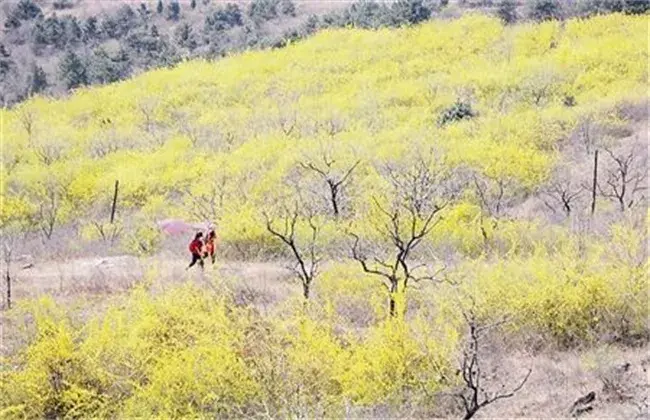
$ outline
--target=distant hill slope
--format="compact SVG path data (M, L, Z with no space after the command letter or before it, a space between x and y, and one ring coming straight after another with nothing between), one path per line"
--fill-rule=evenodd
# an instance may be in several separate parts
M305 194L324 189L316 173L301 169L300 162L322 162L323 155L334 160L333 174L361 161L345 199L345 220L363 220L370 195L380 194L387 179L381 168L385 162L409 165L430 152L445 156L445 168L466 167L489 179L505 181L513 187L510 206L534 192L551 177L560 157L578 165L591 160L589 143L574 132L588 123L592 142L614 145L615 137L627 136L625 129L632 105L647 100L647 18L613 15L590 19L504 27L498 20L479 15L396 30L325 30L311 39L275 51L249 52L216 62L192 61L100 88L79 89L69 99L55 100L37 97L10 111L3 111L2 223L50 230L72 222L105 220L115 180L120 180L119 219L134 232L158 218L175 216L218 220L222 223L224 240L260 241L265 235L260 213L292 197L298 184ZM478 207L460 207L455 217L469 223ZM588 169L583 175L586 185L590 177ZM326 198L321 209L328 211Z
M613 12L644 13L650 6L646 0L619 0L607 2L592 0L568 3L557 0L502 0L496 1L474 0L405 0L378 2L368 0L319 1L263 0L223 2L214 0L118 0L112 1L62 0L16 0L0 5L0 22L4 25L0 37L0 104L12 105L38 93L59 95L79 86L109 83L127 78L149 69L172 66L189 58L215 59L232 53L249 49L280 48L293 41L306 37L323 28L334 27L359 27L363 28L396 27L418 23L433 17L456 18L469 11L479 10L486 14L499 16L505 23L513 23L522 18L537 21Z

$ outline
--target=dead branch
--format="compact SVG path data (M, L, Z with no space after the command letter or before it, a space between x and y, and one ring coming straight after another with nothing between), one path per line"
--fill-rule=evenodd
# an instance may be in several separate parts
M314 214L310 212L306 215L302 215L299 210L299 206L296 202L292 211L285 207L282 219L283 228L274 227L274 221L265 211L263 215L265 217L267 230L275 237L279 239L290 249L292 254L295 259L295 265L291 267L292 270L301 281L303 288L303 295L305 299L309 299L311 284L318 272L318 268L321 260L318 249L318 235L320 231L320 226L316 223ZM298 243L296 236L296 226L299 220L307 223L312 234L304 246Z
M465 386L464 390L455 396L461 401L465 410L464 420L470 419L481 409L501 399L505 399L510 398L522 389L530 376L532 370L528 368L528 371L521 381L510 391L504 393L505 384L501 384L501 391L491 392L487 391L482 381L486 377L482 374L481 357L479 344L482 334L486 331L504 323L504 321L490 325L480 326L477 321L473 309L468 312L462 312L469 328L469 334L468 343L463 352L460 371Z
M389 293L389 307L391 316L396 316L396 293L404 291L411 282L419 282L425 280L438 281L438 272L432 275L421 275L418 270L423 265L414 265L411 258L414 251L440 220L439 213L453 200L454 192L449 190L446 182L450 177L450 173L436 172L429 163L421 159L410 170L399 171L391 167L387 168L389 178L393 187L391 194L393 201L389 206L382 205L376 197L372 199L375 208L381 216L382 221L374 227L391 246L391 252L384 256L374 255L368 256L361 248L359 235L349 232L354 241L351 247L351 257L360 264L364 272L381 277Z
M576 185L574 181L570 176L563 177L553 180L546 188L542 189L542 202L554 213L556 213L556 209L560 208L567 218L571 213L577 201L584 191L580 185Z
M325 182L329 191L329 200L332 207L333 214L335 218L338 218L340 213L340 195L342 188L348 180L350 176L359 164L361 160L358 160L341 175L340 172L335 171L333 167L335 160L328 157L326 153L322 154L323 165L319 165L312 162L300 162L299 164L303 169L310 170L320 176Z
M636 194L641 193L647 189L646 181L647 177L647 157L639 150L635 146L627 152L616 153L608 148L602 148L609 157L611 166L607 171L606 177L603 184L597 182L598 190L602 196L618 203L620 211L624 212L625 210L630 208L639 201L644 199L643 194L639 199Z

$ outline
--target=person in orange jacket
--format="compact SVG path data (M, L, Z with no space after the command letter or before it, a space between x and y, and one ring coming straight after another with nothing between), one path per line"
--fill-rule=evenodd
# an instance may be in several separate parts
M216 233L212 228L208 233L205 243L205 247L204 258L210 256L212 264L214 264L216 258L215 254L217 237L216 238Z
M204 245L202 239L203 233L199 231L189 245L189 250L192 256L192 260L186 270L192 267L198 262L200 267L203 269L204 268L203 253L203 247Z

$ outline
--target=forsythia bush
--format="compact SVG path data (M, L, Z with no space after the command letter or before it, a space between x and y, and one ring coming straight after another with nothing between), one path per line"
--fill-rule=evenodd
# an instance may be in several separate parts
M477 306L485 319L512 318L512 328L531 334L547 336L562 345L570 345L582 342L596 342L607 334L616 335L621 339L648 335L647 316L648 299L647 292L647 278L648 262L643 243L645 236L640 232L622 224L614 226L607 243L594 237L566 241L558 244L555 249L550 250L545 246L538 246L529 256L514 256L493 261L477 260L468 263L462 271L464 276L471 278L465 286L477 300Z
M112 306L104 313L82 323L69 318L48 299L24 305L19 316L34 316L35 330L29 332L30 344L16 356L3 360L1 413L3 418L41 418L47 416L86 417L191 417L208 415L239 417L264 413L281 416L315 416L340 415L346 403L363 405L386 401L396 404L418 393L422 385L433 391L443 386L456 340L454 332L437 322L430 325L424 317L411 323L395 319L383 321L370 329L366 337L356 338L326 321L318 321L298 312L286 320L262 317L246 307L238 307L227 299L188 284L158 295L153 295L142 287L135 289L124 303Z
M245 417L263 415L283 417L314 417L343 416L350 408L395 407L431 407L431 395L457 385L456 375L458 347L467 330L462 311L473 310L481 323L488 324L508 320L506 327L512 334L534 335L562 347L600 341L648 336L646 278L648 263L643 234L631 223L624 221L612 226L607 236L571 236L537 244L528 252L466 260L448 274L454 282L413 287L398 296L398 317L387 316L388 293L377 277L360 273L351 262L332 263L323 268L310 302L303 302L296 286L296 295L261 313L255 305L236 304L227 286L221 285L223 293L188 284L161 291L150 281L135 288L126 298L116 298L105 310L80 318L76 309L59 307L50 299L24 302L7 316L33 320L20 338L27 343L2 361L0 414L3 418L80 417Z
M280 50L249 52L215 62L191 61L170 69L161 69L109 86L80 90L65 100L35 97L11 110L1 110L3 148L0 193L4 205L0 209L1 223L26 223L34 228L52 221L54 233L63 224L96 219L107 212L115 179L120 179L119 216L127 220L135 214L149 219L175 217L216 220L225 241L247 249L263 240L259 213L295 192L294 170L306 161L321 162L323 151L342 168L360 159L362 163L341 195L346 201L345 221L357 222L365 217L363 207L381 185L373 166L389 161L408 165L418 150L433 148L446 154L448 170L462 165L492 178L513 179L530 189L546 180L555 162L557 142L569 135L578 122L593 115L595 122L607 123L607 113L622 101L643 101L647 77L646 17L615 14L580 20L504 26L495 18L471 14L454 21L433 21L419 26L390 30L324 30L311 38ZM471 103L472 115L439 127L440 114L458 101ZM327 187L321 178L311 186L302 185L304 195L315 190L320 199L304 198L327 208ZM473 255L480 239L456 230L450 237ZM460 221L469 224L472 213L466 207ZM196 212L196 200L207 204L208 211ZM141 247L127 246L134 253Z

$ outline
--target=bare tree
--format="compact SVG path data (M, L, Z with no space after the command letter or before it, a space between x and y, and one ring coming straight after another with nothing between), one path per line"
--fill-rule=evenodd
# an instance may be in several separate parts
M207 189L200 192L194 191L187 187L183 192L186 205L190 214L196 218L202 220L210 220L215 221L220 219L225 204L228 193L226 188L230 180L228 176L224 173L220 173L211 178L207 185Z
M391 181L393 202L389 205L383 205L374 197L373 203L384 222L376 226L377 231L390 243L390 252L380 257L381 251L374 251L372 256L367 255L368 249L361 249L361 238L356 233L350 233L354 240L351 249L352 258L359 262L365 272L382 278L389 295L389 314L396 317L396 298L398 293L403 293L411 282L419 282L423 280L436 280L441 270L433 274L427 273L420 274L425 266L414 264L412 260L413 253L440 220L439 213L453 200L453 192L449 190L447 185L451 174L446 171L432 168L430 162L421 159L408 171L398 171L393 168L388 168L389 177Z
M68 189L72 179L61 179L49 178L33 186L27 194L31 200L37 204L36 211L33 217L32 224L38 227L48 241L52 237L55 227L59 221L63 207L69 199L69 193Z
M349 180L352 173L360 163L359 159L352 165L341 171L334 169L335 160L330 157L324 151L321 156L323 164L310 161L299 163L302 168L312 171L318 175L324 181L328 188L329 193L328 198L332 208L333 216L338 219L341 209L341 205L340 201L342 189Z
M480 221L481 225L481 231L486 247L489 241L488 233L485 227L485 222L484 215L487 215L491 220L493 230L497 228L499 220L506 216L507 210L526 196L526 193L522 186L515 180L509 177L498 177L494 176L473 174L472 178L482 212Z
M318 239L321 227L316 220L316 215L308 210L301 213L299 204L296 202L292 209L285 207L282 213L280 227L276 226L275 221L265 211L264 215L268 232L278 239L289 248L296 262L290 267L301 282L303 290L303 296L306 300L310 297L311 285L318 272L318 268L321 261ZM311 234L304 241L299 239L296 230L298 223L307 224Z
M5 285L5 294L4 299L6 308L10 310L12 303L12 287L15 280L12 269L18 252L21 239L23 239L25 230L24 220L20 221L15 219L10 221L5 220L0 228L0 241L2 245L1 255L2 259L1 261L4 266L2 275Z
M333 116L317 123L317 127L325 132L328 136L333 137L344 130L346 125L346 121L344 119Z
M529 369L521 381L511 391L504 391L506 385L501 383L500 390L492 392L486 389L486 384L483 382L487 379L482 370L481 359L480 342L483 335L486 331L503 323L504 322L483 326L478 323L473 309L469 311L462 311L469 329L468 342L463 352L460 371L464 385L464 389L455 396L461 400L465 412L464 419L470 419L481 409L493 403L498 400L510 398L522 389L533 370Z
M123 226L119 223L109 223L103 222L99 220L94 220L90 222L103 241L110 242L108 243L112 244L119 238L123 231Z
M583 191L579 186L572 185L573 183L571 179L556 179L549 184L543 191L545 198L544 203L551 211L555 213L558 207L564 212L566 217L570 216L575 204L575 201L579 198Z
M274 100L277 111L277 128L279 128L285 136L290 136L298 133L299 128L298 109L299 94L287 92L286 90L272 88L268 95Z
M574 211L579 200L588 188L580 183L580 179L576 174L571 171L570 163L557 168L553 174L548 184L541 189L541 198L543 202L553 213L562 212L568 218L573 210Z
M584 150L587 155L591 155L592 151L596 148L597 139L602 135L602 131L594 122L594 117L590 115L580 122L577 127L574 136L580 146L584 147Z
M646 182L647 178L647 155L635 145L628 150L623 150L619 152L615 152L605 147L604 150L610 159L610 165L606 172L606 177L603 183L597 183L600 194L605 197L617 203L621 212L630 208L639 201L645 199L644 195L638 196L644 192L647 188Z
M46 189L44 198L42 197L43 201L39 202L38 211L39 226L46 239L50 239L52 235L59 216L59 212L61 207L61 196L57 190L59 188L54 187Z
M12 260L14 248L14 244L13 237L7 234L3 230L2 239L2 260L4 264L4 277L6 289L5 301L5 305L7 309L11 309L12 299L11 291L12 285L12 274L11 270Z

